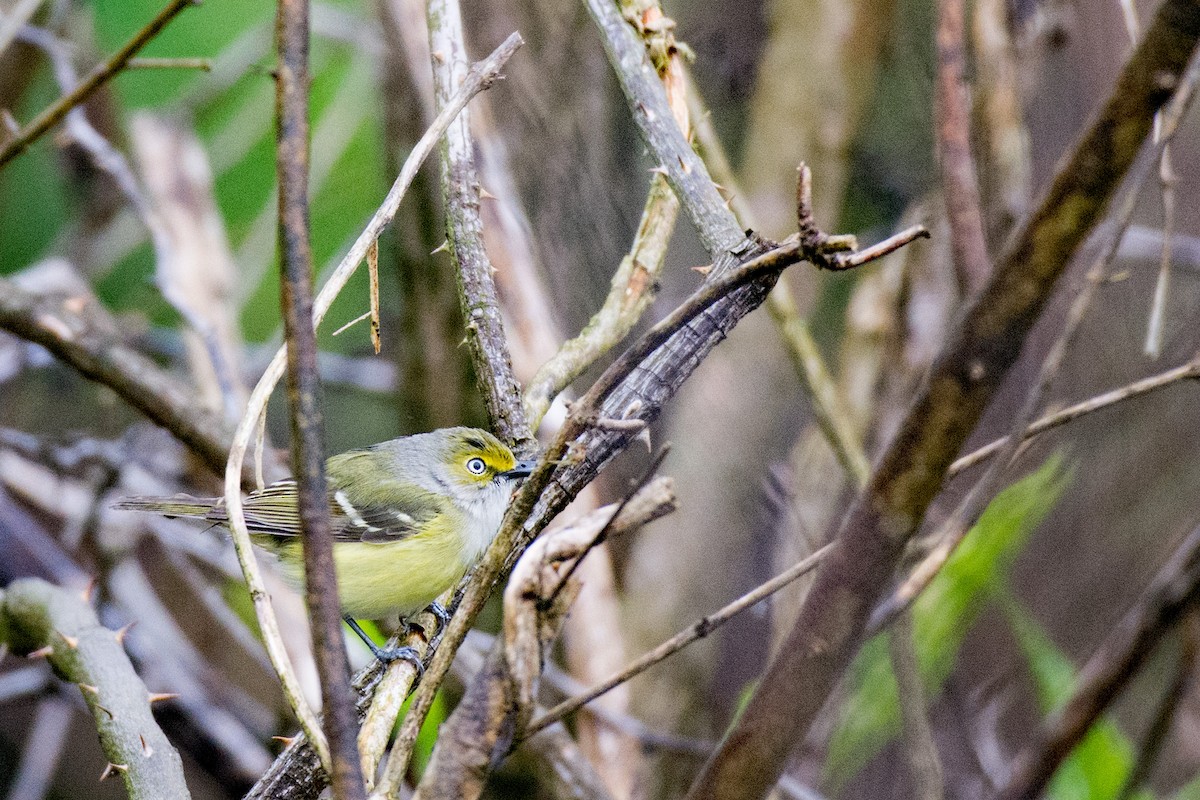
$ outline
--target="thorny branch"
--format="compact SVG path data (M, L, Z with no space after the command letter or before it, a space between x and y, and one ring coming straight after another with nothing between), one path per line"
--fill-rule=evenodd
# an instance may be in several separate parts
M511 358L504 332L493 276L494 269L484 247L480 203L480 186L474 165L475 150L470 131L469 110L464 109L441 139L441 184L446 206L446 226L450 253L455 263L460 302L467 333L466 338L478 384L494 432L523 456L533 455L537 447L521 401L521 390L513 374ZM466 75L469 68L460 13L456 0L432 0L427 7L434 86L434 105L438 111L445 107Z
M1039 796L1061 762L1079 742L1094 722L1149 657L1162 637L1175 626L1180 617L1200 599L1200 528L1196 528L1185 540L1161 569L1142 596L1104 640L1078 675L1074 692L1066 704L1047 719L1014 761L1010 777L997 795L997 800L1032 800Z
M61 677L77 685L93 717L108 763L100 779L119 773L132 800L185 800L189 798L180 757L157 724L151 712L151 703L161 698L149 692L121 646L122 634L103 628L86 600L73 592L34 578L15 580L0 593L0 643L31 658L47 658Z

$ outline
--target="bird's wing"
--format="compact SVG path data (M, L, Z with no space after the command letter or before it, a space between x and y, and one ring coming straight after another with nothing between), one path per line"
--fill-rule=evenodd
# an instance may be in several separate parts
M334 488L328 493L333 541L376 543L385 543L399 541L421 530L441 511L438 496L407 483L380 479L378 474L369 475L353 474L365 466L358 457L362 451L353 451L330 459L328 463L329 479ZM248 528L255 532L281 537L292 537L300 534L296 483L290 479L277 482L249 495L243 503ZM216 512L224 519L224 508ZM363 491L363 486L371 486L369 493Z

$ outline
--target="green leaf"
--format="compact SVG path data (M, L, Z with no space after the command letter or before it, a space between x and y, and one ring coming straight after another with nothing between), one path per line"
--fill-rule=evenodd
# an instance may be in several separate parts
M992 593L1004 583L1005 575L1030 534L1054 506L1071 478L1058 455L1047 460L1039 469L999 494L913 607L914 636L920 675L930 697L937 695L954 664L964 638ZM896 683L892 673L887 642L882 633L865 644L850 670L847 697L831 740L825 777L837 788L845 784L901 731Z

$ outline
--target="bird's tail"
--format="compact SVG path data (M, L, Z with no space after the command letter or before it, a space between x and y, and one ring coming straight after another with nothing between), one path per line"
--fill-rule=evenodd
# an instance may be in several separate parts
M221 503L218 498L196 498L181 494L171 497L125 497L117 501L111 508L119 510L150 512L169 517L182 517L204 519Z

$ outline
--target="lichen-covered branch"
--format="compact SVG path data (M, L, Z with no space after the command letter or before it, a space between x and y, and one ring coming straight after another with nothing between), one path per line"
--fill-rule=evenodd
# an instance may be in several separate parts
M150 708L154 698L135 671L120 642L120 634L102 627L94 612L79 594L35 578L22 578L8 585L0 595L0 641L21 655L47 658L61 677L77 685L94 718L102 747L109 763L100 779L119 773L132 800L186 800L190 797L185 783L181 759L156 722Z
M1167 101L1179 81L1200 36L1200 1L1168 0L1162 4L1141 43L1124 66L1112 95L1049 185L1035 213L1013 237L988 282L937 359L915 403L841 527L835 548L820 568L799 617L743 713L693 784L689 800L757 799L766 795L856 651L869 613L889 581L903 549L944 480L947 469L1012 364L1061 273L1100 216L1147 135L1155 112Z

